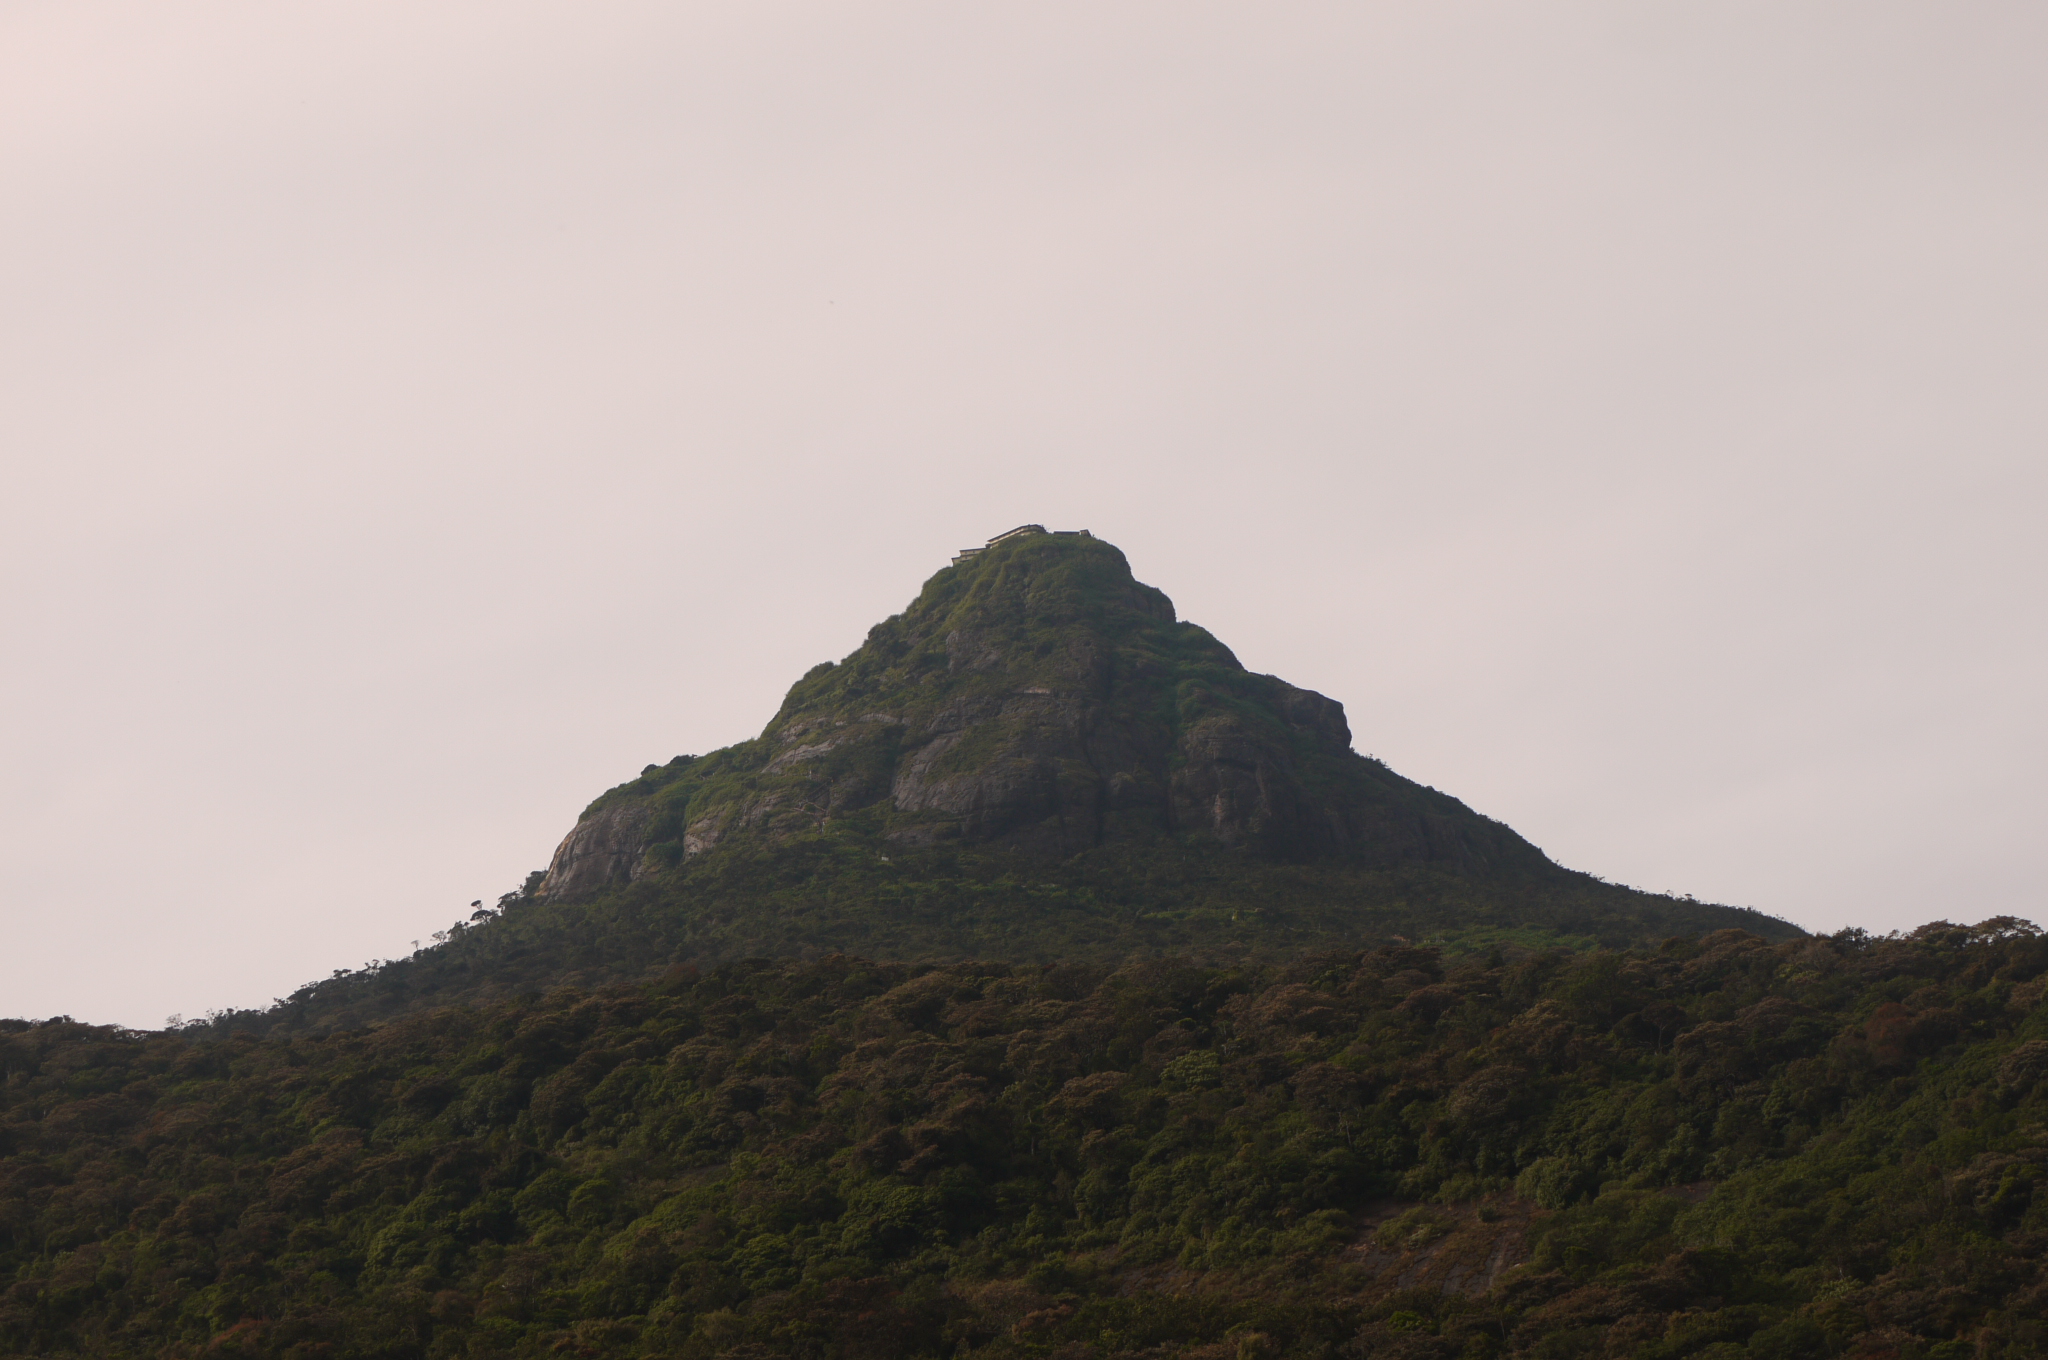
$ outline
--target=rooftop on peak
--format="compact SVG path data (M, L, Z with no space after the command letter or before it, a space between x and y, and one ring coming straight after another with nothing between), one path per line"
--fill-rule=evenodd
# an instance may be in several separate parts
M1005 532L989 539L983 547L962 549L952 560L952 565L958 565L1001 543L1020 537L1048 534L1050 532L1056 536L1072 536L1092 538L1092 533L1086 529L1071 531L1048 531L1044 526L1037 524L1026 524Z

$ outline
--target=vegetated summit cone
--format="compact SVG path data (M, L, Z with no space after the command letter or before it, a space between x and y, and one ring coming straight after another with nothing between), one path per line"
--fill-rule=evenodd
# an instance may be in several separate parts
M1536 892L1570 887L1573 922L1544 911L1522 923L1488 910L1492 924L1573 925L1629 898L1627 934L1734 924L1797 933L1755 913L1636 894L1560 868L1510 829L1355 752L1341 703L1248 669L1205 629L1179 620L1165 593L1135 580L1121 551L1085 533L1050 533L1028 525L937 572L906 611L881 622L844 662L820 664L798 681L760 737L701 757L680 757L600 796L560 845L535 895L563 902L665 874L746 844L758 852L836 832L897 856L949 847L1028 861L1039 879L1106 861L1185 864L1192 853L1208 866L1314 866L1380 875L1405 869ZM1318 882L1356 900L1362 887L1324 875Z
M864 645L839 664L823 663L798 681L760 738L700 758L682 757L600 797L561 844L540 890L546 896L577 894L645 876L740 837L786 838L859 816L899 846L995 845L1052 861L1106 844L1191 836L1279 862L1334 858L1382 866L1405 861L1534 869L1549 862L1512 831L1355 753L1341 703L1247 669L1207 630L1179 620L1167 595L1135 580L1121 551L1091 535L1037 532L1010 537L933 575L910 608L874 627Z

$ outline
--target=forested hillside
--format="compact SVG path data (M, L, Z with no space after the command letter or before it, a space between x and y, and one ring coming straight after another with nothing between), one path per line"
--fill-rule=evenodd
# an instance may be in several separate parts
M408 957L337 972L272 1005L142 1034L59 1021L0 1023L0 1355L170 1360L512 1357L1357 1360L1367 1357L2020 1356L2039 1352L2048 1210L2033 1195L2048 1166L2048 941L2020 921L1819 940L1757 912L1640 892L1561 867L1508 828L1356 751L1342 705L1246 667L1090 536L1026 531L942 571L849 657L805 674L757 739L655 765L592 801L544 870Z
M2001 920L1892 938L1763 939L1735 930L1629 950L1373 948L1230 966L1152 958L1109 969L1035 964L885 965L847 956L668 970L656 981L420 1011L375 1028L210 1038L11 1021L0 1043L0 1353L100 1357L869 1356L1108 1357L2025 1356L2048 1347L2048 1196L2048 942L2026 924Z
M1554 869L1480 879L1423 864L1374 871L1345 863L1275 864L1201 842L1106 846L1051 865L1001 849L901 848L878 843L871 826L858 817L768 846L732 844L654 877L571 901L514 893L407 958L336 972L266 1009L216 1014L206 1024L211 1033L360 1025L451 1002L478 1004L570 982L587 987L651 980L674 962L702 966L750 958L814 958L833 951L921 963L997 958L1019 965L1062 963L1108 969L1134 958L1171 955L1212 963L1269 963L1396 936L1468 946L1491 944L1615 946L1738 925L1769 938L1796 937L1799 928L1757 912L1644 893Z

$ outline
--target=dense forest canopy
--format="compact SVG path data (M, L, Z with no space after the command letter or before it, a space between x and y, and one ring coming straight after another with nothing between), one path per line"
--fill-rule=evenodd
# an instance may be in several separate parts
M653 981L422 1010L370 1028L145 1034L60 1022L6 1024L0 1048L0 1352L46 1356L984 1356L1141 1357L2036 1355L2048 1344L2048 1196L2048 939L2003 919L1888 938L1765 939L1735 930L1632 949L1375 947L1233 966L1152 957L1117 967L877 963L850 956L670 968Z

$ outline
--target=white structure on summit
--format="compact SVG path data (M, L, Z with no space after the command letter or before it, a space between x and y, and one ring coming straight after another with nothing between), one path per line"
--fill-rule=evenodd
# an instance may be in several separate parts
M1041 524L1025 524L989 539L983 547L962 549L952 560L952 565L958 565L997 545L1017 538L1036 535L1044 535L1049 532ZM1056 536L1075 536L1092 539L1092 533L1085 529L1076 531L1050 531Z

